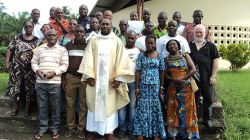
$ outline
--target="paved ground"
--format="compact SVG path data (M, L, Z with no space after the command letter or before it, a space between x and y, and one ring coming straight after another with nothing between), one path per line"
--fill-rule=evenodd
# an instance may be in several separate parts
M34 134L36 130L38 127L38 122L37 118L34 113L31 117L26 118L25 116L24 118L24 112L22 108L20 110L17 116L13 117L10 116L9 97L1 97L0 95L0 140L33 140L34 138ZM200 127L201 127L200 132L201 136L201 140L221 140L220 135L222 127L225 124L220 124L224 121L219 120L222 116L221 117L222 108L221 103L217 100L219 99L214 99L213 112L214 119L213 124L215 127L211 130L204 129L201 124ZM76 140L80 139L76 136L78 135L68 138L64 137L63 135L66 129L65 125L66 127L65 119L62 119L60 130L60 136L61 134L60 140ZM51 135L49 133L42 137L43 140L49 140L51 139ZM99 136L96 136L96 140L104 140L105 138L101 136L97 135ZM127 138L126 136L125 140L129 140L128 136ZM116 139L118 139L117 136Z

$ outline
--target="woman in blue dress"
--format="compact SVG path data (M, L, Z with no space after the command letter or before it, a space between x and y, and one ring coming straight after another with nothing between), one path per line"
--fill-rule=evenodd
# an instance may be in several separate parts
M161 106L161 99L163 99L164 72L165 66L163 57L157 53L155 45L156 39L154 36L148 35L145 40L147 49L144 53L140 53L136 63L136 88L135 92L137 99L134 127L134 135L136 135L138 140L142 140L145 138L163 139L167 136L164 128L164 124L162 111Z

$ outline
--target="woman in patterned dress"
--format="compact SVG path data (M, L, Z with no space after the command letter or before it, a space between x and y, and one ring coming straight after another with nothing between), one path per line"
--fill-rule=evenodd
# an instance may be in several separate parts
M166 44L166 48L170 55L166 58L165 63L166 66L165 75L167 82L167 115L166 113L167 134L169 139L173 139L177 133L176 139L187 139L196 140L200 139L199 135L198 126L198 121L197 117L195 100L194 93L192 90L190 82L191 82L190 77L196 72L195 67L193 62L188 54L182 54L179 52L180 48L180 43L176 40L171 40Z
M25 105L25 116L29 116L30 114L30 104L35 98L35 86L34 88L35 80L35 74L32 70L31 67L32 51L37 45L39 39L36 37L32 35L33 27L34 29L34 25L31 21L27 21L24 23L24 27L25 33L20 35L15 36L15 38L11 41L6 54L6 67L8 68L10 77L10 83L8 88L7 91L13 103L12 112L11 111L11 116L16 116L18 111L18 107L21 85L25 86L21 88L24 88L26 104Z
M137 60L136 65L136 88L135 92L137 99L134 124L134 135L136 135L138 140L142 140L145 138L154 138L155 140L160 138L164 139L166 136L164 125L163 117L161 107L161 99L163 99L164 69L165 69L164 60L162 56L158 54L155 50L156 49L155 45L156 39L153 35L148 35L145 40L147 49L144 53L140 53Z

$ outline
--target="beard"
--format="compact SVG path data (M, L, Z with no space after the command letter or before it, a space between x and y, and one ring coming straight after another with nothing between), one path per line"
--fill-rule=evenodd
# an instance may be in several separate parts
M197 42L203 42L205 39L205 37L194 37L194 40Z

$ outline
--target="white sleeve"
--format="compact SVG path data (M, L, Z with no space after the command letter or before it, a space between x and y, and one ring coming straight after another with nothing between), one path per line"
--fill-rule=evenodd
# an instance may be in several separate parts
M163 49L162 48L162 39L161 38L157 40L156 43L156 50L158 54L162 54Z
M191 53L189 45L186 39L184 37L183 40L183 44L182 53Z

